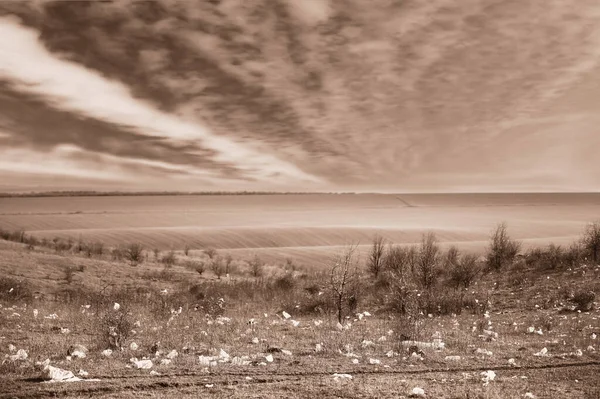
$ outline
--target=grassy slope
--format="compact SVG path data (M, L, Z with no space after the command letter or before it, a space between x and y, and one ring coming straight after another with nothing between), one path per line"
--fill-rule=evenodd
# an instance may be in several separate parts
M322 397L399 397L415 386L423 386L430 397L453 398L484 397L494 399L523 397L525 392L532 392L539 398L565 397L570 398L595 397L599 391L597 374L600 370L598 365L552 369L561 365L599 361L597 353L585 351L582 357L572 356L539 358L532 355L545 346L552 354L567 353L598 343L589 337L592 331L600 332L600 314L598 310L589 313L561 314L555 307L564 291L582 289L600 291L600 267L583 266L574 270L549 272L531 269L518 269L479 281L478 289L489 292L493 303L490 321L500 338L496 341L487 343L470 330L483 318L465 313L457 318L446 316L424 320L421 335L427 337L435 331L442 331L448 349L441 353L428 352L424 362L405 361L401 357L386 358L385 352L398 349L394 336L383 342L377 340L391 329L398 332L402 324L384 314L377 315L377 307L367 309L376 315L359 323L342 335L334 327L335 321L324 316L325 324L318 328L311 325L316 316L293 316L302 323L300 328L293 328L273 314L281 310L282 303L256 303L228 310L232 323L227 325L208 324L206 319L186 309L170 326L150 316L144 308L134 307L130 311L143 322L139 335L133 338L145 348L160 339L165 349L180 348L191 343L201 351L214 351L223 348L233 355L254 355L265 349L263 344L256 346L249 343L250 336L257 336L269 343L293 351L292 359L277 353L275 363L265 367L237 368L223 364L207 374L196 364L195 355L182 355L170 366L155 366L164 377L149 377L147 372L124 368L130 357L144 354L126 351L109 359L101 358L94 347L97 331L92 318L81 313L77 305L46 302L35 303L43 315L58 312L59 320L32 319L31 308L2 309L0 333L5 343L11 342L25 348L36 358L52 356L54 365L75 370L83 368L104 381L96 383L39 386L35 381L19 380L29 375L11 375L0 380L0 397L65 396L137 397L141 390L148 397L165 397L176 393L184 397L210 396L217 397L304 397L318 394ZM85 268L72 285L98 286L99 276L105 273L115 284L140 285L139 273L157 266L145 265L135 268L125 265L70 256L26 252L14 244L4 243L0 249L0 272L25 276L34 286L57 291L64 285L59 276L62 266L83 264ZM89 359L67 363L62 354L76 340L94 348ZM336 352L349 343L361 357L358 366ZM498 372L497 380L488 386L481 384L479 371L492 368ZM355 376L352 382L334 382L331 377L332 372L347 372ZM544 327L544 335L526 334L527 326L541 327L549 320L551 330ZM478 356L472 352L479 346L495 353L492 357ZM254 316L260 322L249 336L247 319ZM71 334L58 334L50 329L53 325L72 329ZM326 349L323 354L314 354L314 344L322 341ZM522 368L512 369L506 365L509 358L515 358ZM459 355L464 359L458 363L446 361L445 355ZM363 339L375 341L375 347L364 349L360 344ZM382 366L370 366L367 361L370 357L382 359ZM174 272L189 281L188 273L175 267ZM451 370L431 373L426 370L447 368ZM15 310L23 316L16 318L10 316ZM158 288L170 286L167 282L159 282ZM490 290L494 282L499 283L496 290ZM262 312L270 313L265 323ZM208 331L208 336L202 336L201 330ZM153 324L160 328L153 332ZM211 389L204 384L215 384Z

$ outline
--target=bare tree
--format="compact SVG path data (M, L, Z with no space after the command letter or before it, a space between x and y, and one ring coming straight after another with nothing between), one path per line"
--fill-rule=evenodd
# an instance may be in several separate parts
M418 252L418 257L416 261L416 276L418 284L425 290L428 291L435 285L440 272L439 268L440 258L440 250L434 232L423 235Z
M345 250L345 252L338 256L330 270L330 287L332 292L334 304L337 311L338 322L342 323L345 314L345 310L356 306L359 280L358 263L356 256L357 245L352 245Z
M368 271L373 275L376 279L383 268L385 248L386 244L385 239L379 235L375 235L372 245L371 250L369 254L367 266Z
M600 258L600 221L596 221L598 222L591 223L587 226L584 232L582 240L582 244L584 248L589 254L593 262L597 264Z
M505 223L500 223L496 228L491 237L491 242L487 254L487 264L489 268L497 271L505 267L513 264L521 247L520 243L510 239L507 232L507 228Z

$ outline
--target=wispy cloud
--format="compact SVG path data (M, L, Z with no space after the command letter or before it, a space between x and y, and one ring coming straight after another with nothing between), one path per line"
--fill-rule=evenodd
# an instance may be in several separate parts
M303 181L317 182L321 179L304 172L296 166L278 158L252 143L243 143L215 135L205 127L158 110L150 103L133 97L129 89L121 83L110 80L96 72L69 61L59 58L47 50L39 40L37 31L22 26L14 18L0 18L0 79L6 80L16 90L39 96L53 107L121 126L133 130L138 134L181 142L192 142L212 151L211 161L231 167L239 171L241 177L262 181L293 182Z

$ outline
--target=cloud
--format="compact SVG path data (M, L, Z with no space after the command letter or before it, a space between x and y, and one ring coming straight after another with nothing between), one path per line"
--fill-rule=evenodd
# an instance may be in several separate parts
M75 145L69 144L55 146L50 152L24 148L4 148L0 162L0 171L29 175L40 175L59 176L92 180L101 180L131 184L140 182L164 179L164 175L169 175L173 178L179 179L183 178L216 185L222 181L222 177L217 173L184 165L177 165L165 162L139 158L117 156L87 151Z
M321 182L319 178L304 172L294 165L268 153L265 148L261 148L255 143L243 143L227 138L217 136L204 127L158 110L152 104L133 97L129 89L121 83L110 80L95 72L79 65L59 58L48 51L40 42L36 31L22 26L13 18L0 18L0 74L0 78L8 81L13 89L38 96L54 108L101 120L134 131L139 134L152 137L163 138L176 142L186 142L198 144L212 152L211 161L234 167L243 177L260 181L307 182Z

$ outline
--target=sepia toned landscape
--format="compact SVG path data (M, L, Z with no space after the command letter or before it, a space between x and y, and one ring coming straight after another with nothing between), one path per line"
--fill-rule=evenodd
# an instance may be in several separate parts
M245 398L600 399L600 210L600 4L599 0L0 0L0 398Z
M422 388L428 397L470 398L596 397L598 393L600 315L594 299L600 285L600 266L593 259L600 254L600 225L586 221L600 210L598 194L270 194L206 195L7 196L0 199L2 207L0 252L2 323L0 335L7 352L2 364L1 397L139 397L199 396L234 397L419 397ZM45 385L43 376L60 381Z

